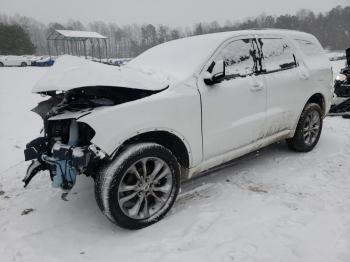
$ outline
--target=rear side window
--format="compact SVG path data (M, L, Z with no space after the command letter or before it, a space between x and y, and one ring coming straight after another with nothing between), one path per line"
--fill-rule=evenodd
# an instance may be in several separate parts
M317 44L313 42L306 40L298 39L294 39L298 44L304 54L308 56L316 55L322 53L322 51L321 47Z
M259 41L260 48L262 52L263 71L267 73L290 69L296 67L297 64L295 58L292 48L289 45L284 39L276 38L260 38Z
M257 64L257 56L256 51L252 44L252 39L240 39L242 40L237 40L230 43L223 49L216 60L224 60L225 64L225 72L227 78L244 77L252 74L256 72Z

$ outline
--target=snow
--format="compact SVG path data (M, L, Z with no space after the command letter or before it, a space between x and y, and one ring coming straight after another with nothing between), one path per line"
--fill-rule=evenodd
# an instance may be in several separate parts
M129 62L127 66L129 68L135 68L141 70L153 70L157 72L162 72L172 78L183 80L195 73L209 57L207 56L213 53L226 38L220 37L215 37L211 36L197 36L180 39L167 42L149 49ZM214 36L221 34L213 34ZM227 34L226 39L230 34Z
M83 31L65 30L57 30L55 31L62 35L66 37L75 38L91 38L102 39L106 39L108 38L96 32L87 31Z
M254 35L258 36L262 34L266 35L283 36L288 36L294 39L295 38L308 40L312 42L319 42L312 35L301 32L289 30L273 30L248 30L225 32L201 35L183 38L167 42L149 49L128 63L127 67L140 69L151 68L156 71L166 72L170 76L175 79L183 80L201 70L210 57L225 41L238 36L245 36L250 37Z
M212 173L183 185L181 193L170 214L157 224L139 231L127 231L114 226L102 214L95 203L93 181L85 177L78 177L77 184L65 202L61 197L62 191L53 189L46 173L38 175L27 189L23 189L21 180L29 163L24 163L22 151L26 143L37 135L41 126L41 119L30 111L42 97L30 93L35 81L45 74L48 68L0 68L0 114L1 118L0 139L2 150L0 165L0 262L21 261L30 262L85 261L253 261L350 262L350 161L350 121L338 117L326 118L320 144L309 154L301 154L288 151L284 143L276 144L235 161L232 166ZM338 72L344 61L337 61L334 73Z
M55 63L39 81L34 85L32 92L65 91L79 87L100 86L123 87L128 88L148 90L160 90L165 88L170 84L166 81L163 81L150 74L146 74L138 70L126 68L127 67L118 67L95 62L81 58L68 55L63 55L56 60Z
M344 50L340 51L329 51L328 50L327 55L331 62L332 61L336 61L346 59L346 55Z
M0 173L11 166L16 164L23 159L23 154L22 149L31 137L36 137L42 127L42 121L39 116L30 111L42 99L39 95L30 93L30 89L47 70L46 68L37 68L33 67L19 68L11 68L5 67L0 69L0 114L1 118L0 139L0 144L5 153L1 153Z

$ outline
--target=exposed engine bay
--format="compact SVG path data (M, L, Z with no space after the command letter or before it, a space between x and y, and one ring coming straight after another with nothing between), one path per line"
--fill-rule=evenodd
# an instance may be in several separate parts
M49 171L53 186L68 191L74 186L77 175L82 174L93 177L102 165L108 161L109 157L101 150L90 142L96 133L90 126L83 122L79 122L79 118L91 113L98 108L109 107L118 105L143 98L159 92L160 91L144 90L117 87L99 86L78 88L62 92L51 91L40 94L50 96L50 98L40 103L32 111L37 113L43 119L44 125L41 136L28 143L24 151L25 161L32 161L23 180L25 188L35 175L44 170ZM71 117L69 113L75 113Z

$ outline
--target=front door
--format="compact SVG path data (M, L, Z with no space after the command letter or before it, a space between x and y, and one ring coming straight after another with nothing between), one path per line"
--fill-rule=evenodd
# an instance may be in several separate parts
M246 38L234 40L223 47L213 60L215 61L224 60L226 77L223 82L210 86L205 84L203 80L205 72L199 78L198 86L201 94L202 104L203 151L205 160L234 150L245 146L257 141L263 137L265 124L266 102L266 87L264 81L264 76L258 74L259 63L258 54L259 51L255 48L257 41L253 38Z

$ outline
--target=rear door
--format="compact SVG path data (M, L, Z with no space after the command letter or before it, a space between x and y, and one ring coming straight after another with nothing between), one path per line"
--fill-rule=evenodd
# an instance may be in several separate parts
M22 56L15 56L15 62L14 60L15 66L21 66L21 65L24 60Z
M256 48L255 37L247 38L233 40L225 45L214 58L214 62L224 60L226 68L226 78L223 82L210 86L205 84L203 80L204 71L198 81L199 90L201 94L202 106L203 152L206 160L250 144L262 138L264 132L266 103L266 89L263 76L257 74L258 68L257 50Z
M266 135L269 136L282 131L293 129L300 110L300 104L302 104L305 98L303 90L305 87L306 82L301 79L300 73L294 50L288 41L280 37L268 37L261 37L257 39L258 44L262 53L262 74L265 78L267 89Z

